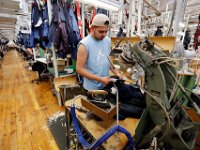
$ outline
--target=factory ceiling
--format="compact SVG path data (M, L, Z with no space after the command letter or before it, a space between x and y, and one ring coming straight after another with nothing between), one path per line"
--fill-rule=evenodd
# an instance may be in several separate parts
M26 26L28 21L30 22L31 1L32 0L0 0L0 34L9 39L14 39L14 38L16 34L20 29L19 27L22 26ZM185 0L187 4L186 10L185 11L185 15L191 14L190 15L190 23L197 23L198 21L198 16L200 13L200 1L198 0ZM177 6L178 0L145 0L147 1L157 8L160 12L165 12L166 10L167 5L168 5L168 9L169 11L172 10L175 5L173 4L176 4ZM24 9L24 5L23 7L22 4L23 1L28 3L27 7L28 12L25 13L23 10ZM21 17L23 21L17 21L19 17ZM130 0L127 0L125 1L130 2ZM116 1L118 0L114 0Z

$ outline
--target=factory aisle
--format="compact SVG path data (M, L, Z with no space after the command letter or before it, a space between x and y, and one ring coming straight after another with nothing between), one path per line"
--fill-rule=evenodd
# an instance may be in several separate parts
M23 59L20 53L14 50L9 50L4 57L4 61L0 70L0 149L3 150L57 150L58 148L47 126L47 118L53 114L59 111L64 111L64 107L59 107L57 101L56 97L52 96L50 83L48 81L39 83L38 85L30 82L32 79L36 78L36 72L31 71L26 69L25 67L27 64Z

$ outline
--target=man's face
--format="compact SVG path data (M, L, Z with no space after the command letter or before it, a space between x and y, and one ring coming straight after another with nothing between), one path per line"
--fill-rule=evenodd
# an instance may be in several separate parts
M109 29L109 27L108 26L104 26L98 27L95 26L93 32L94 35L97 40L103 40L106 36Z

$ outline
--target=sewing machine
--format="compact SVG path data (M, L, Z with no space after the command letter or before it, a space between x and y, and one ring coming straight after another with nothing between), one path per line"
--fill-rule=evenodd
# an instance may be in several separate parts
M186 111L181 107L185 100L189 100L197 112L198 115L200 115L200 110L197 105L193 101L186 93L186 89L180 84L177 78L177 73L175 68L174 63L164 52L159 50L155 48L153 43L148 40L136 44L132 47L130 47L129 51L124 52L123 56L130 55L131 53L132 62L136 61L135 62L142 66L145 72L145 85L144 89L146 101L147 106L142 116L136 129L134 137L135 141L135 146L137 149L144 148L149 148L154 140L154 147L156 144L158 148L164 148L168 150L173 149L179 149L190 150L194 148L196 136L200 127L200 123L193 122ZM181 94L177 92L181 90Z

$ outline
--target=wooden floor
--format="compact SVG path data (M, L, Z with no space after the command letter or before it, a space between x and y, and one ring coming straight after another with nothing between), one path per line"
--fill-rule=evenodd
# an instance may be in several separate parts
M59 107L57 101L56 97L52 96L51 89L49 82L47 81L38 84L31 83L32 79L36 78L36 73L25 68L27 64L22 58L22 57L16 50L11 50L6 53L2 67L0 70L0 150L57 150L58 148L47 126L47 118L54 113L64 110L64 107Z

